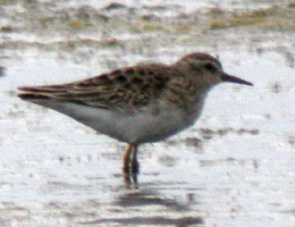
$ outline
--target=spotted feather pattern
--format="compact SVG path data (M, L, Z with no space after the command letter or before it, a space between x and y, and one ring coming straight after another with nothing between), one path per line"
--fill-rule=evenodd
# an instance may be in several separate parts
M81 81L59 85L28 87L18 88L25 93L19 94L19 97L26 100L31 99L53 99L61 101L73 102L85 105L96 107L109 109L114 108L125 108L135 107L139 108L149 104L153 100L159 96L175 73L176 72L167 66L160 64L149 64L140 66L130 67L112 71L109 73L105 74Z

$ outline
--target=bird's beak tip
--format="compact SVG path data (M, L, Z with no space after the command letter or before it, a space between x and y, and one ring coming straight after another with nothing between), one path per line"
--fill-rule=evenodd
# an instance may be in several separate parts
M221 80L225 82L228 82L241 84L250 86L254 86L254 84L245 80L239 78L228 74L224 73L222 76Z

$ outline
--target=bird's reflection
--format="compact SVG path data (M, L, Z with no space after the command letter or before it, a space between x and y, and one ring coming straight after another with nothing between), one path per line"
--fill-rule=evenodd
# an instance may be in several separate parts
M116 215L112 217L108 217L102 218L88 222L83 222L84 225L113 224L118 224L124 226L134 225L135 226L147 225L152 226L183 226L181 227L190 226L203 225L204 221L203 219L195 209L192 210L190 206L192 202L182 203L173 198L167 198L167 195L159 192L159 187L163 187L164 185L158 182L145 183L140 185L138 182L138 174L124 174L124 181L125 187L122 185L118 187L115 191L120 193L113 200L111 204L112 210L116 211Z
M128 192L128 191L122 195L115 201L116 205L118 205L126 208L127 207L140 207L152 205L156 205L160 206L165 207L171 210L183 211L187 211L189 210L188 206L180 204L176 200L164 198L159 194L153 190L144 189L142 190L133 190Z
M125 185L127 189L137 189L138 187L138 173L128 174L124 173L126 174L123 173Z
M183 204L179 202L175 199L171 199L166 196L159 193L154 189L140 189L139 185L137 181L137 175L129 176L128 180L125 177L125 183L130 183L126 185L128 189L113 202L115 206L118 206L128 210L135 210L135 213L141 214L141 215L117 219L112 221L122 224L127 224L142 225L140 224L163 226L167 225L182 226L188 226L200 224L203 224L203 220L201 217L193 216L187 216L186 214L191 211L188 204ZM163 213L166 215L161 215ZM144 212L144 216L142 215Z
M113 206L118 208L118 210L121 210L126 216L119 215L119 218L105 218L94 221L88 222L84 222L83 224L109 224L113 223L120 224L126 226L132 225L137 226L141 225L162 226L172 225L173 226L179 226L183 227L190 226L202 225L204 222L201 217L194 216L190 216L186 215L190 210L188 206L181 204L175 200L162 198L163 196L152 190L138 190L131 189L133 190L128 190L120 196L113 202Z

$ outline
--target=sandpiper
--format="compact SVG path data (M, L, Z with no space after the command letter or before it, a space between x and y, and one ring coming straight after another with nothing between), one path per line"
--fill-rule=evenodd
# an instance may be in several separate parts
M172 65L168 65L156 63L143 64L116 70L88 79L71 83L59 85L24 87L18 88L23 92L18 95L21 99L58 111L99 132L118 140L130 144L124 156L124 173L131 174L138 174L139 166L137 159L137 149L140 144L159 141L167 138L194 124L201 113L206 95L212 87L222 82L230 82L252 86L254 84L225 73L219 60L205 53L193 53L185 56Z

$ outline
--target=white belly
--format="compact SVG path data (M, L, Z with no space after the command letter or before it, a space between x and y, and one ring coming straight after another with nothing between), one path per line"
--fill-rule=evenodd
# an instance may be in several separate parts
M37 104L48 107L69 116L101 133L124 142L131 143L136 143L155 142L166 138L178 132L191 125L198 116L184 116L184 113L177 110L173 110L161 111L156 115L140 112L133 112L130 114L122 114L117 112L113 112L109 110L96 108L83 105L78 105L74 103L58 102L43 102Z
M168 112L164 111L155 116L151 114L145 113L133 113L129 115L124 115L107 110L88 107L88 110L84 109L82 117L79 113L72 117L78 121L100 132L109 136L125 142L132 143L136 143L155 142L161 140L170 136L178 132L188 126L184 121L183 116L178 112L170 111ZM87 115L84 113L87 112Z

